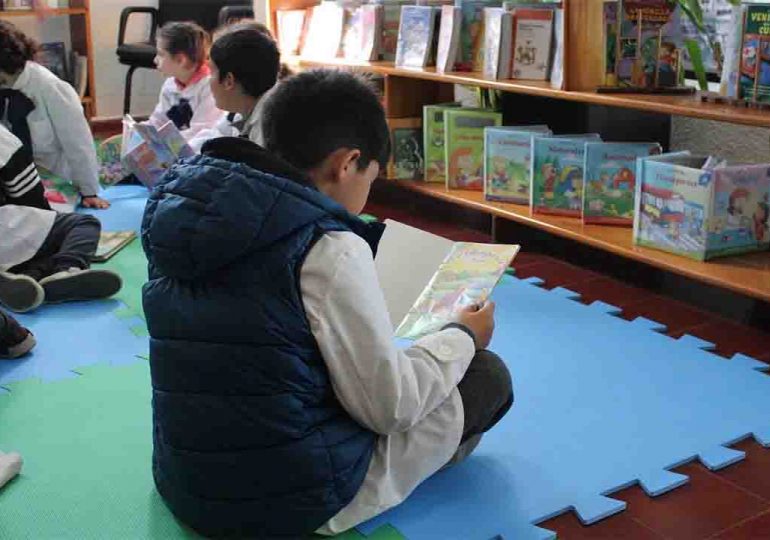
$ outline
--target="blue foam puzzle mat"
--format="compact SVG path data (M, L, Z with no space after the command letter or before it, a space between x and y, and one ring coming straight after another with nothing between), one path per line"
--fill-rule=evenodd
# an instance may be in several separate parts
M111 203L111 208L104 210L78 208L78 212L94 215L100 220L104 231L116 231L133 230L140 233L141 221L149 191L142 185L117 185L105 189L100 195Z
M499 535L508 540L554 538L553 534L535 525L571 509L587 525L625 509L625 502L610 498L612 493L638 482L649 495L658 495L686 483L688 478L669 469L697 458L710 469L718 469L743 458L743 453L725 446L752 435L763 445L770 446L770 377L760 371L768 366L739 354L729 361L703 350L711 344L689 337L677 341L660 333L661 325L642 318L629 322L612 315L620 310L599 302L587 306L573 300L579 295L565 289L548 291L522 280L506 276L493 294L497 304L497 327L491 348L505 360L513 377L515 401L510 413L485 436L473 455L460 465L438 473L417 488L406 502L359 527L365 534L388 522L411 540L433 539L484 540Z
M118 365L136 360L136 356L148 354L148 338L135 335L131 330L132 326L142 323L141 319L122 320L112 313L122 304L114 300L100 300L96 301L46 305L31 313L14 315L20 323L30 329L36 337L37 345L29 355L19 359L0 361L0 386L6 383L33 378L49 381L75 376L73 368L100 363Z

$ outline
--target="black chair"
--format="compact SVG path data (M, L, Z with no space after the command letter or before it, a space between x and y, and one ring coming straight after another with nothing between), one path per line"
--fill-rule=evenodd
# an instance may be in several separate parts
M130 112L133 71L139 68L155 69L154 60L156 53L156 30L168 21L194 21L211 33L221 22L253 16L252 0L159 0L159 7L128 7L123 9L120 20L117 54L120 63L129 67L126 77L124 97L124 115ZM125 36L129 17L134 14L149 14L151 18L150 35L147 41L136 43L125 43Z

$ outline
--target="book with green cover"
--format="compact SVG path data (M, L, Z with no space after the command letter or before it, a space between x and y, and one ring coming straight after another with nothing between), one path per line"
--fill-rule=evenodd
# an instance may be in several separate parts
M428 105L423 108L423 139L424 161L424 178L426 182L446 184L445 169L444 111L449 108L455 108L460 107L460 103L444 103L446 104Z
M484 187L483 177L484 155L484 128L502 125L502 113L478 109L446 109L445 114L445 134L446 184L447 188L456 188L482 191Z

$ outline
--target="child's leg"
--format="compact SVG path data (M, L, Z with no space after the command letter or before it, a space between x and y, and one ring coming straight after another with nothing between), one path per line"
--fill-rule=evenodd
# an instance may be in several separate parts
M16 358L26 354L35 346L36 342L32 333L21 325L12 317L0 309L0 358Z
M464 408L464 420L463 435L458 450L447 465L457 464L469 455L480 441L482 435L491 428L505 415L512 405L514 398L510 374L506 366L497 355L489 351L484 350L477 352L463 378L458 385Z

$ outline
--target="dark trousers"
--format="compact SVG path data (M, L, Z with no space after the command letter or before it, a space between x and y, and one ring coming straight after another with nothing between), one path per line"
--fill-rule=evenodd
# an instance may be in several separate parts
M11 273L25 274L37 280L41 279L57 272L74 267L82 269L89 268L91 258L96 251L100 237L101 225L97 218L90 215L71 213L65 213L56 215L54 223L43 244L33 258L10 269Z
M460 446L455 454L447 465L453 465L465 459L473 450L480 441L482 434L490 430L509 410L513 403L514 397L510 373L500 357L489 351L484 350L477 352L463 378L458 385L464 409L464 426Z

